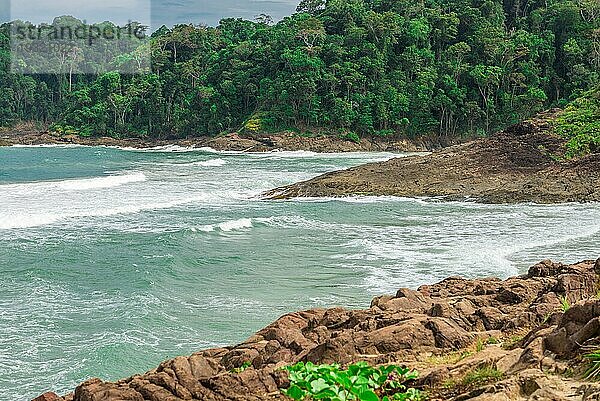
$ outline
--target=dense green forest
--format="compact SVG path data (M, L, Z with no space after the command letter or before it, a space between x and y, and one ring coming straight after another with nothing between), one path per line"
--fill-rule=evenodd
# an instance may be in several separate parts
M600 85L582 95L566 107L564 111L556 120L554 130L560 135L570 140L567 145L568 150L567 157L577 156L600 151Z
M29 120L85 135L172 137L216 134L234 131L272 131L290 129L306 132L349 132L374 135L405 134L412 137L427 133L448 137L488 133L527 117L550 105L563 105L600 82L600 1L590 0L302 0L295 14L275 24L265 15L253 20L223 19L217 27L186 25L158 29L144 46L150 46L153 68L136 75L122 75L116 72L65 77L62 73L30 75L10 74L9 25L5 23L0 38L0 125L10 125Z

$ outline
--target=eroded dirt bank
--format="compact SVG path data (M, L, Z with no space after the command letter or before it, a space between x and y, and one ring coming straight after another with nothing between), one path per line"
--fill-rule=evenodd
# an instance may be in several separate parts
M417 290L401 289L395 294L375 298L369 309L352 311L339 308L310 310L286 315L237 346L208 350L166 361L151 371L112 383L96 379L87 380L63 398L48 392L38 400L115 401L120 400L153 401L206 400L261 400L286 399L278 390L289 385L286 373L278 368L299 361L348 363L361 360L376 364L395 363L417 368L422 376L413 385L427 391L431 400L578 400L600 400L600 385L581 379L586 366L581 354L600 345L600 301L597 297L600 268L600 259L569 265L544 261L530 268L528 274L506 280L449 278L439 283L421 287ZM472 383L464 378L483 367L499 372L497 377ZM242 367L247 362L252 366L238 373L233 369Z
M461 200L467 198L490 203L510 203L525 202L548 203L600 201L600 154L595 154L582 158L570 160L562 158L565 152L565 141L551 133L550 124L558 111L551 111L533 120L518 124L490 137L443 149L426 156L417 156L393 159L386 162L369 164L320 176L314 179L269 191L264 196L271 199L286 199L296 197L338 197L356 195L423 197L443 197L449 200Z

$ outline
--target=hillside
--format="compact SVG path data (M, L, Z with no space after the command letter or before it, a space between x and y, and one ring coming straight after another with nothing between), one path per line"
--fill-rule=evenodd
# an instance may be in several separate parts
M216 28L189 24L154 31L151 38L130 53L114 56L107 72L92 64L99 56L83 44L72 51L82 56L58 63L49 58L38 58L35 65L26 65L35 75L10 74L9 24L3 25L0 35L0 126L10 126L22 122L32 122L60 133L100 136L170 139L235 132L268 133L291 129L303 134L321 133L357 139L361 135L415 137L434 134L444 139L487 134L507 127L553 105L561 105L599 81L600 62L599 7L597 0L536 0L427 0L420 2L405 0L302 0L297 13L276 23L264 15L253 21L225 18ZM81 23L69 16L55 19L53 27ZM151 54L151 67L136 68L140 55ZM112 27L110 23L103 23L96 28ZM123 69L137 74L116 72Z

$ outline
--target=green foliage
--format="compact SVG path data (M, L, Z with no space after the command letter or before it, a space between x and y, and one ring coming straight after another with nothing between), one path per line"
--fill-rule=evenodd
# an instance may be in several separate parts
M475 387L483 385L488 383L497 381L502 379L503 375L502 372L491 366L485 365L472 370L464 376L462 381L462 385L466 387Z
M305 364L301 363L285 368L289 371L290 381L290 387L283 391L289 397L296 400L310 399L330 401L344 401L348 400L377 401L407 400L416 401L423 400L424 396L420 391L413 388L406 388L402 383L418 378L417 372L404 368L392 365L379 367L372 367L364 361L349 366L347 370L342 370L339 365L315 365L309 362Z
M567 297L568 296L560 296L559 294L560 307L563 312L567 312L571 307L571 305Z
M600 22L596 0L529 1L526 6L515 0L425 0L421 2L381 0L301 0L297 13L274 24L267 15L253 21L225 18L215 28L190 24L159 28L148 41L133 51L113 58L114 65L131 67L146 50L152 55L152 71L139 69L140 74L100 73L70 77L59 73L26 76L10 73L9 24L0 25L0 126L26 121L59 124L86 135L139 136L161 138L212 135L244 129L271 132L292 127L300 131L335 132L339 129L359 135L405 134L411 137L435 133L443 136L484 135L528 117L547 106L564 104L600 82ZM599 148L597 97L587 96L567 112L556 130L571 139L570 152L574 156ZM260 125L252 117L260 115Z
M589 367L586 371L584 375L586 379L593 380L598 380L600 377L600 350L596 350L583 356L589 361Z
M245 123L244 128L249 131L255 133L260 131L262 127L261 121L260 118L254 117L253 117Z
M500 344L500 340L495 337L491 336L486 340L486 343L491 345Z
M556 121L555 129L558 134L569 139L567 157L583 156L591 152L596 152L600 150L600 88L589 91L570 104Z
M358 134L354 132L350 132L343 135L341 137L342 139L353 142L357 144L360 143L360 138Z
M510 350L515 348L524 338L524 335L519 334L515 334L504 340L502 344L502 348L506 350Z
M252 364L252 363L248 361L245 361L241 366L237 368L234 368L230 371L233 373L239 373L243 372L253 365Z

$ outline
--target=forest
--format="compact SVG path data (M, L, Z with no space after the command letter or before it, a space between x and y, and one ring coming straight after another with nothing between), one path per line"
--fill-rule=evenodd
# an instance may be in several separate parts
M162 27L131 53L115 57L114 63L134 62L141 49L151 53L151 65L141 66L135 75L115 71L79 74L52 73L22 74L11 72L10 22L0 26L0 126L11 126L28 121L56 131L91 136L170 138L214 135L230 132L275 132L289 129L302 134L387 135L456 137L485 135L526 118L545 108L565 105L600 83L600 1L590 0L302 0L294 14L276 23L267 15L260 15L253 21L228 18L215 27L193 24Z

